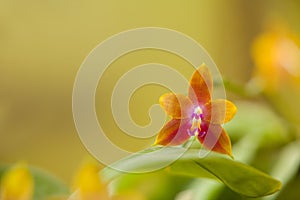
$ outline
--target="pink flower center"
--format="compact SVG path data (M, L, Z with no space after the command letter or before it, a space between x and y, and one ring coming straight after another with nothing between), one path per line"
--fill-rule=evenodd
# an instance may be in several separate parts
M203 114L202 109L201 110L200 106L196 106L193 111L193 113L191 117L191 127L187 130L189 135L192 136L198 136L201 130L201 126Z

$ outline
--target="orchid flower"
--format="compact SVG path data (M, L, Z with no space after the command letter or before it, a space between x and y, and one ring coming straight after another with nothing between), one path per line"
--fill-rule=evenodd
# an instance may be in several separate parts
M232 157L231 142L229 137L221 125L231 120L234 116L237 110L236 106L230 101L222 99L212 100L211 96L213 88L213 83L210 71L206 65L202 64L193 74L191 78L187 96L180 94L168 93L161 96L159 100L161 106L172 119L167 123L163 127L158 134L155 143L156 145L171 146L179 145L184 143L192 136L196 137L202 145L208 149L219 153L226 154Z

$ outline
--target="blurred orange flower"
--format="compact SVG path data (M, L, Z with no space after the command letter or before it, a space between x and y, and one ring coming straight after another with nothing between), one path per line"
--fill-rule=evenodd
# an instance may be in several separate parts
M280 24L272 24L267 30L256 38L253 43L252 48L252 56L254 61L255 67L255 79L260 87L269 92L275 91L283 87L283 83L287 81L291 81L298 84L300 83L300 51L299 47L300 43L299 37L290 31L287 27Z
M211 94L213 87L213 81L208 67L203 63L193 74L190 81L190 85L188 93L188 97L180 94L168 93L160 97L160 103L162 107L172 119L164 126L158 134L155 144L168 146L169 145L179 145L187 141L192 136L196 136L200 142L207 148L213 151L232 156L231 145L230 138L222 127L221 125L231 120L234 116L237 110L236 106L231 102L223 99L211 100Z

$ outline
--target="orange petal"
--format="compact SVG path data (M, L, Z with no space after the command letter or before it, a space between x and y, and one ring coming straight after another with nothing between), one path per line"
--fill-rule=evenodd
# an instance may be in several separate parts
M183 143L189 139L190 137L187 131L189 127L188 122L188 120L172 119L166 124L165 125L158 134L156 140L154 144L156 145L173 146L179 145Z
M163 95L162 95L159 100L160 104L167 114L173 118L178 119L185 118L189 117L190 110L191 110L193 105L190 99L187 97L183 95L179 94L168 93Z
M227 100L219 99L218 99L205 104L204 109L204 120L210 122L214 124L221 124L225 123L229 121L233 118L237 111L237 109L235 105L231 102Z
M198 104L203 105L211 100L211 94L213 87L213 83L211 74L208 67L204 64L203 64L194 72L190 81L190 85L188 93L189 98L192 100L194 104Z
M222 127L221 125L210 124L206 134L205 135L201 137L199 134L198 139L203 145L203 146L209 150L211 150L220 153L230 155L228 156L232 157L231 143L230 139L228 135Z

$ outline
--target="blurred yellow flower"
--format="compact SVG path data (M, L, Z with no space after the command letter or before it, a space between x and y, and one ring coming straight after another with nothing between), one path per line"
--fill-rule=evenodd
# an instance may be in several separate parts
M265 90L271 92L279 89L283 82L290 81L300 83L300 51L299 46L300 42L299 38L294 33L290 32L288 28L280 24L273 24L263 33L256 38L253 43L252 48L252 54L255 66L255 77L261 87Z
M0 199L3 200L31 200L33 194L34 182L30 172L26 164L17 164L14 166L5 173L1 182Z
M130 200L145 200L144 196L138 192L133 190L124 192L124 193L116 195L113 196L109 195L108 188L107 184L102 182L101 178L99 174L100 169L96 162L90 160L83 163L83 164L75 175L74 182L75 189L77 189L77 191L71 195L68 199L69 200Z
M75 176L74 185L78 190L78 195L75 199L86 200L96 200L101 199L105 200L109 199L109 195L105 184L101 182L101 180L98 174L99 170L98 166L95 162L91 161L87 161L80 168Z

